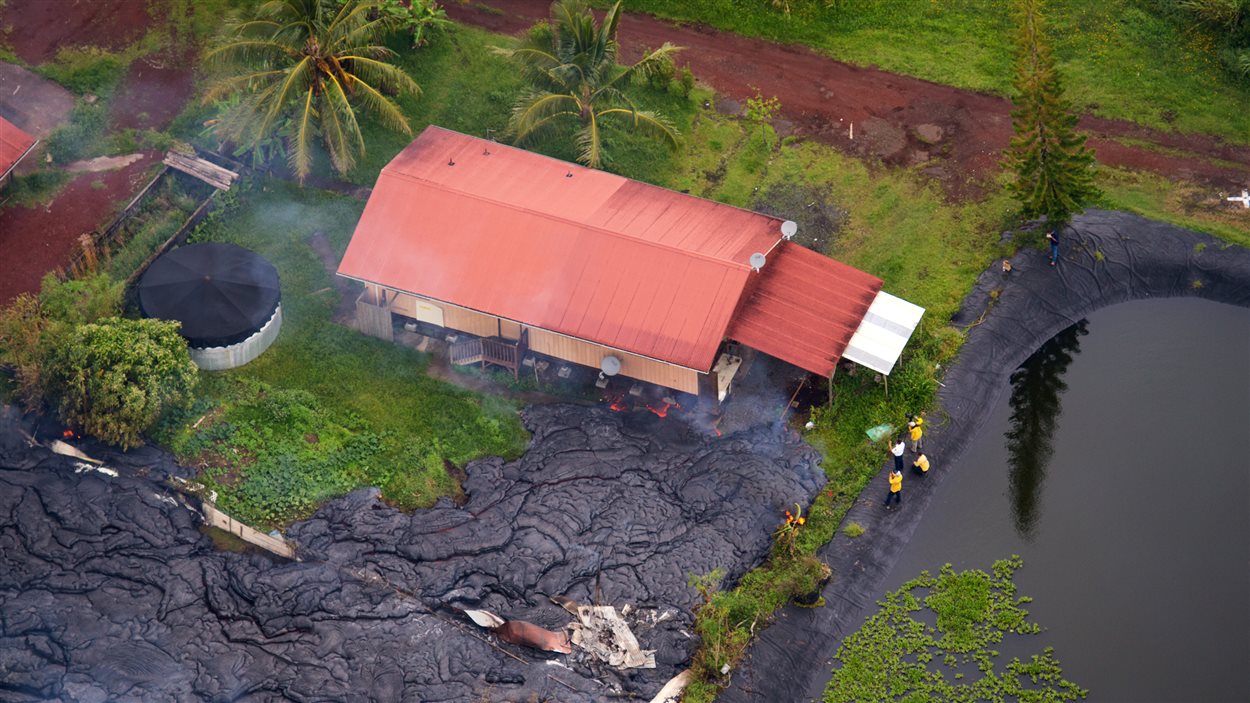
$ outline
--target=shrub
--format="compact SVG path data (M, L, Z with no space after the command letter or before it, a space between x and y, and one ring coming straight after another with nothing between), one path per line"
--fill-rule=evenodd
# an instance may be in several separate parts
M108 114L106 108L99 103L91 104L83 102L75 106L71 114L69 123L57 129L48 139L48 151L56 163L68 163L89 155L99 146L99 139L108 122Z
M689 97L695 86L695 77L689 66L684 66L681 71L680 78L678 84L678 92L683 97Z
M45 346L43 340L46 323L40 313L38 298L25 292L16 298L0 314L0 361L13 369L15 389L18 400L28 409L37 410L43 405L43 362Z
M13 367L18 399L28 411L41 412L47 390L47 366L51 354L75 326L116 314L120 309L123 285L103 275L95 275L76 280L63 281L49 273L42 281L40 295L22 294L0 313L0 361Z
M843 528L843 532L847 537L854 538L861 536L865 533L865 528L857 522L850 522Z
M61 171L55 170L40 170L26 175L14 176L7 188L6 195L16 204L21 206L32 207L50 202L69 179L69 175Z
M124 289L124 284L105 275L92 275L77 279L62 281L51 273L43 278L39 299L44 315L54 321L75 325L91 323L106 317L115 316L121 308Z
M165 410L184 406L188 403L198 378L196 367L188 355L185 342L178 332L178 323L150 319L138 320L108 318L102 321L78 326L52 351L48 366L49 388L57 394L59 411L64 421L104 441L128 448L142 444L141 434L155 424Z
M675 62L671 56L665 55L660 56L655 65L649 73L645 74L647 84L652 88L658 90L666 90L677 74L677 70ZM647 48L643 51L644 55L651 53L652 49Z

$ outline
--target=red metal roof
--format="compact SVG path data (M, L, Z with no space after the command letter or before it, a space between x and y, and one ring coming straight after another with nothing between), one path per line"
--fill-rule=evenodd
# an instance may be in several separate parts
M792 242L783 242L770 256L766 264L751 283L742 305L732 320L727 336L746 345L814 373L829 376L882 285L880 279Z
M872 297L859 305L863 281L881 281L815 253L772 255L762 274L752 273L747 261L752 253L768 251L780 237L780 219L716 203L436 127L429 127L382 171L338 270L340 275L445 302L700 371L709 371L752 276L760 280L755 291L738 313L746 318L731 325L746 337L738 340L806 368L812 359L840 355ZM809 309L833 315L838 323L812 322L804 311L787 322L783 294L794 287L818 289L827 297ZM801 341L812 327L829 330L812 343ZM855 317L846 335L832 336L832 329L842 330ZM769 333L797 343L764 340Z
M709 370L750 271L747 261L752 252L766 250L778 237L781 220L682 194L431 126L382 171L339 269L338 273L690 368Z
M0 177L6 175L36 143L36 139L23 131L4 118L0 116Z

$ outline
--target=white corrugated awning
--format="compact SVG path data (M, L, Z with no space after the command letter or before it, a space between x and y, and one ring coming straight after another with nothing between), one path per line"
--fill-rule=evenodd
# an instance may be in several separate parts
M880 290L874 299L855 333L850 340L842 356L872 370L889 375L924 313L923 308Z

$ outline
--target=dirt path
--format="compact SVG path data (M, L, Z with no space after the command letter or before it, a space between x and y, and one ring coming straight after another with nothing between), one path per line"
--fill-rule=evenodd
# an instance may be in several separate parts
M0 268L0 306L5 305L19 293L38 291L40 281L44 274L65 265L80 235L89 233L105 224L125 203L118 200L138 191L148 178L148 167L160 158L158 153L148 151L141 159L117 170L97 173L82 173L69 183L48 206L31 208L10 206L0 210L0 257L6 264Z
M0 306L20 293L37 291L42 275L66 264L79 236L102 227L143 185L148 167L159 155L149 153L141 160L114 171L78 175L46 206L33 208L6 207L0 211L0 257L6 264L0 271ZM38 64L52 60L62 47L92 46L118 51L138 40L160 22L159 12L150 15L147 0L114 0L106 4L93 0L11 0L0 5L0 24L20 28L5 35L5 41L27 63ZM194 49L175 37L175 47L153 56L139 57L132 62L110 102L110 130L133 128L165 129L194 93ZM19 109L28 111L27 122L47 123L47 132L64 117L73 101L67 94L59 105L33 91L28 98L24 95ZM20 77L21 69L5 68L8 74Z
M799 132L858 155L878 158L889 164L931 163L924 173L942 180L951 196L976 196L982 189L979 184L994 174L1011 135L1010 102L1004 98L953 88L870 68L850 66L801 47L751 39L697 25L677 25L645 15L626 14L619 33L625 59L638 57L643 46L655 47L667 41L685 47L678 60L689 65L697 78L738 102L756 93L780 96L785 117L796 125ZM1215 137L1162 132L1127 122L1087 116L1080 121L1101 163L1201 181L1223 190L1241 189L1250 183L1250 147L1230 145ZM548 16L548 0L486 0L470 6L448 3L448 13L454 19L498 32L515 33ZM1128 138L1145 141L1167 149L1169 153L1116 141ZM941 128L939 139L920 139L916 131L933 132L933 127ZM498 9L498 14L481 10L484 5ZM855 125L853 141L850 137L850 123Z
M111 121L114 128L154 129L161 130L167 127L193 96L195 85L194 74L195 50L184 49L179 52L166 52L160 55L136 58L131 64L116 94L110 102Z
M111 0L107 3L96 0L8 0L3 9L4 25L15 28L6 34L5 41L21 59L32 65L50 61L61 48L89 46L110 50L123 48L141 37L149 21L147 0Z

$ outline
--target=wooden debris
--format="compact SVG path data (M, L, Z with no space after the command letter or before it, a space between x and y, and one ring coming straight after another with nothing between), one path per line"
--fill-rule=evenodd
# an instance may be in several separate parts
M220 190L228 190L232 184L238 177L238 173L234 172L191 154L187 154L171 150L165 156L163 164L192 176Z

